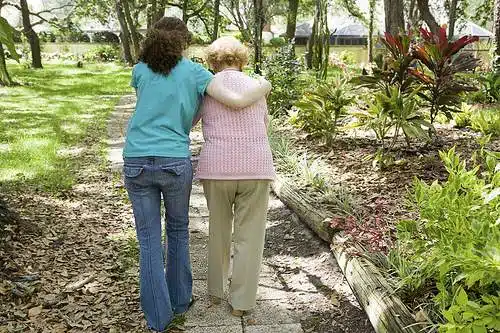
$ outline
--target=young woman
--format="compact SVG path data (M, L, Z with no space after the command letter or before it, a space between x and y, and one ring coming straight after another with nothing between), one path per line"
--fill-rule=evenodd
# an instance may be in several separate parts
M240 316L255 306L257 289L264 244L270 183L275 176L271 151L267 135L267 105L264 97L249 107L237 111L208 96L204 100L200 113L197 118L201 117L205 142L200 155L196 177L202 181L209 211L208 291L213 303L219 303L224 294L228 278L233 220L234 222L234 257L229 299L233 315ZM243 93L259 85L258 81L241 72L248 60L246 48L235 38L223 37L212 43L207 51L207 62L216 73L215 77L222 80L226 88L236 93Z
M243 95L225 89L220 79L213 79L213 75L201 66L182 56L189 43L189 33L185 24L177 18L166 17L157 22L147 34L140 55L138 64L134 67L131 85L136 89L137 97L136 109L130 120L123 154L125 183L133 209L140 248L140 281L141 305L149 327L160 332L167 327L174 315L187 311L192 297L192 278L189 254L188 210L192 181L192 170L189 147L189 134L194 116L204 95L207 94L232 107L241 108L251 104L269 92L271 86L264 79ZM162 195L166 211L167 257L166 273L164 269L162 252L160 206Z

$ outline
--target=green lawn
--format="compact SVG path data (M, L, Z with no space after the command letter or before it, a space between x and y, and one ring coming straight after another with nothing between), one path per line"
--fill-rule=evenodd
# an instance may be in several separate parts
M8 65L12 76L21 86L9 88L0 88L0 182L4 185L28 185L33 184L44 189L57 191L70 187L74 178L72 166L76 156L88 143L84 142L90 133L102 133L109 113L121 95L131 91L129 86L130 70L114 64L106 65L87 65L83 68L77 68L73 65L46 65L43 70L35 70L25 69L18 65Z

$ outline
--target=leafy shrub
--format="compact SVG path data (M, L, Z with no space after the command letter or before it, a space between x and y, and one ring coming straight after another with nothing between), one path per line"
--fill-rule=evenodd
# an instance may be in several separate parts
M95 47L84 54L84 60L91 62L111 62L116 60L119 58L120 52L118 47L111 45L101 45L96 47Z
M485 91L481 90L470 92L466 95L465 99L468 103L477 104L484 104L489 103L489 98Z
M39 34L40 41L45 43L49 42L53 43L56 42L56 36L53 32L47 31L41 31Z
M397 278L399 291L418 297L433 290L434 299L433 321L439 321L439 331L448 333L457 332L491 332L500 330L500 272L499 268L500 220L500 154L482 150L484 165L468 169L454 149L439 154L449 174L447 182L441 184L436 181L429 185L420 180L415 180L412 200L419 215L419 219L401 221L397 226L397 245L389 255L389 261ZM484 170L480 175L480 168Z
M287 43L287 42L284 38L280 37L273 37L269 42L271 46L276 47L282 47L286 45Z
M485 135L500 136L500 108L495 109L481 109L474 114L471 118L471 125L472 129L480 132Z
M301 63L296 59L292 44L279 49L273 54L265 59L263 66L266 77L271 83L273 88L268 99L269 110L272 115L285 115L299 97L301 92L299 77L302 67Z
M461 109L460 112L455 113L453 117L453 118L455 122L455 127L459 128L463 128L468 127L471 125L471 119L473 114L476 110L477 109L473 106L466 103L462 103Z
M483 87L488 102L500 102L500 73L495 73L491 72L493 73L488 73L480 76L480 81Z
M351 88L344 79L337 78L337 79L319 84L317 88L305 92L301 100L295 104L299 110L291 114L290 122L297 127L303 129L314 136L325 140L327 144L332 144L333 140L338 132L338 122L347 115L347 111L346 107L353 103L353 99L349 92Z
M428 137L427 129L433 130L433 125L427 122L421 113L416 100L416 95L419 91L418 89L409 94L404 94L399 87L396 85L388 88L386 92L379 92L375 94L372 101L369 101L369 107L365 110L357 110L351 114L356 117L357 121L350 125L354 127L362 127L372 130L382 145L382 149L386 149L385 138L392 129L393 133L392 141L390 146L393 147L397 141L398 137L403 134L408 144L411 138L424 138Z
M347 65L351 65L356 63L356 59L352 51L344 50L339 54L339 58L341 62Z

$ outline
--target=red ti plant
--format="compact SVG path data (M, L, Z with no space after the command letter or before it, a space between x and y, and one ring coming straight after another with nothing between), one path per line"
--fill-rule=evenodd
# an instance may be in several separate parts
M475 90L475 88L466 84L455 77L456 73L470 71L479 66L479 59L473 57L472 54L465 52L460 52L465 46L474 42L478 41L478 37L465 36L455 41L449 41L447 37L446 29L443 25L436 34L420 28L420 33L422 40L413 47L412 55L422 63L426 68L410 68L409 71L415 77L427 88L419 94L427 103L430 109L430 119L432 124L439 113L442 113L450 119L453 112L459 111L457 107L460 103L460 93Z
M408 70L410 66L415 59L411 52L411 47L413 43L413 36L411 32L407 34L401 34L393 35L387 32L386 31L384 37L379 38L391 55L390 64L388 67L389 72L393 72L392 83L398 82L404 92L411 82L408 82Z
M407 34L401 34L393 35L386 32L384 36L379 39L384 45L389 54L383 58L379 58L375 60L377 67L373 68L373 75L365 75L355 78L350 82L374 89L380 89L388 91L390 86L397 84L401 87L401 91L406 92L415 78L408 74L408 68L416 61L411 52L411 46L413 42L413 36L411 33Z

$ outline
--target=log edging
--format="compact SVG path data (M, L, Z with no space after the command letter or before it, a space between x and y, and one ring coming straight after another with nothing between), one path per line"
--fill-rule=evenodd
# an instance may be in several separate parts
M330 244L331 249L346 279L377 333L417 333L424 327L425 323L417 323L408 309L400 299L377 267L364 257L349 255L360 250L346 244L341 233L336 233L329 225L330 215L325 211L318 208L310 197L300 192L299 189L291 179L279 174L277 178L272 184L273 192L291 209L295 212L300 219L322 239Z

